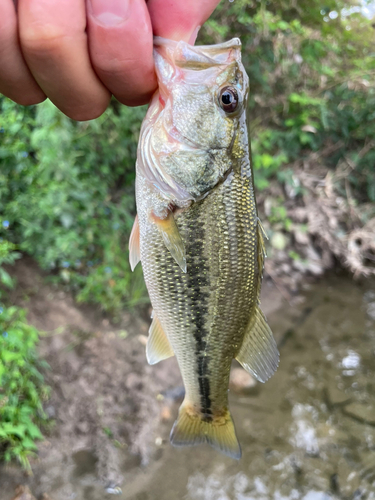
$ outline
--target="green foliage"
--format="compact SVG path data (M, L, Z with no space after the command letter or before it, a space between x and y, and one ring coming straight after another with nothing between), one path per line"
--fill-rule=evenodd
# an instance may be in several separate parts
M250 105L252 123L253 157L256 184L259 189L267 188L270 178L282 171L285 165L316 151L320 151L333 145L337 146L328 161L328 166L335 168L339 161L349 159L351 167L349 178L355 197L361 201L375 201L375 143L375 36L371 23L360 14L352 2L329 0L323 5L315 0L281 0L269 1L237 0L233 2L222 2L201 32L201 43L214 43L239 35L243 45L242 58L249 75L251 88Z
M16 307L8 307L0 304L0 458L8 462L16 458L26 469L30 468L28 456L37 450L35 441L42 438L39 427L46 419L42 406L42 400L48 395L48 389L45 385L39 369L43 365L38 359L35 348L38 341L38 330L26 324L25 311ZM0 284L7 289L13 286L13 281L1 266L5 264L12 264L19 255L15 252L13 244L3 240L0 244Z
M145 292L138 269L133 279L128 262L128 237L133 223L135 210L134 194L135 160L138 136L144 109L131 109L114 105L99 119L84 123L74 122L63 115L49 101L27 111L4 98L0 102L3 130L0 136L0 146L2 153L0 180L0 211L9 222L9 228L2 231L24 251L33 255L44 269L51 270L76 290L79 299L99 303L103 309L113 313L139 300ZM23 123L22 130L15 125Z
M302 261L301 256L296 252L292 250L288 252L289 256L290 257L295 261Z
M262 130L254 139L252 142L252 150L253 168L255 172L254 178L257 189L264 190L269 184L268 179L278 172L282 166L288 162L288 157L285 152L284 152L279 149L273 154L269 153L274 150L277 143L278 133L271 130Z
M8 241L1 239L0 242L0 284L8 288L13 288L14 284L14 281L6 270L2 266L5 264L9 265L14 264L15 260L20 257L19 253L15 251L15 245ZM0 289L0 299L2 296L1 287Z
M273 224L278 224L282 226L280 227L288 231L290 230L292 223L292 222L288 216L287 210L283 204L282 205L283 200L277 200L277 205L271 207L271 213L268 219Z

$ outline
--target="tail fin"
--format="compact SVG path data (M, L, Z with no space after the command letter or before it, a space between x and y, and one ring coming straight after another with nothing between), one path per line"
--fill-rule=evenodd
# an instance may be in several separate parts
M234 459L240 459L241 455L241 449L237 439L233 422L229 410L226 410L226 415L204 420L201 415L196 413L183 403L180 408L178 417L171 431L170 438L172 445L177 446L192 446L207 443L217 450Z

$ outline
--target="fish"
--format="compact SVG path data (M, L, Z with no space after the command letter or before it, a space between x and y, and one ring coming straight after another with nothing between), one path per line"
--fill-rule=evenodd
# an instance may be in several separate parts
M175 355L180 369L185 388L185 397L170 435L172 446L188 446L206 443L230 457L240 459L241 451L228 405L228 389L231 364L234 358L258 381L266 382L278 368L279 354L275 340L260 306L260 294L265 254L264 232L257 213L247 125L247 108L249 93L249 80L241 60L241 41L237 38L220 44L201 46L154 37L154 58L159 87L152 99L141 127L136 164L136 196L137 214L130 237L129 256L132 270L140 261L153 310L146 350L147 361L151 365Z

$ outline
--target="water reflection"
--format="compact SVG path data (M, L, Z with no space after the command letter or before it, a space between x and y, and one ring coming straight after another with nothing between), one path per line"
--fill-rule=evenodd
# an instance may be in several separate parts
M262 479L258 477L251 481L245 474L239 473L232 476L223 478L223 474L211 475L207 478L203 473L198 473L189 478L187 488L189 499L200 500L270 500L270 490L267 484L267 478ZM292 489L287 497L275 490L273 497L276 500L296 500L301 497L296 489ZM314 497L316 499L323 497Z
M364 295L364 302L367 314L368 314L369 318L375 321L375 291L371 290L368 290Z
M226 477L224 482L221 475L211 475L207 478L203 473L198 473L189 478L187 489L187 499L202 500L302 500L334 500L335 497L331 494L324 491L312 490L303 495L296 489L292 488L286 495L277 490L271 492L270 488L267 486L268 478L256 478L252 481L247 478L243 473L239 473L231 477Z
M318 420L318 413L315 408L309 405L295 404L292 410L292 417L294 418L294 422L291 427L292 436L291 438L291 442L295 447L304 449L309 454L319 454L319 447L316 428Z
M358 353L352 350L348 350L348 355L343 358L341 364L343 368L348 369L352 369L354 374L355 369L359 367L361 359L361 358Z

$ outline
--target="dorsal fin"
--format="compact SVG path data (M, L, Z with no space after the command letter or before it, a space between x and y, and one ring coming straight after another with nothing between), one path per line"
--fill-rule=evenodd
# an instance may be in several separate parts
M278 367L279 359L279 353L271 330L259 306L256 305L245 334L241 348L236 358L238 362L242 365L244 369L261 382L266 382L274 373Z
M131 270L134 271L135 267L140 261L140 233L139 226L138 215L136 215L133 226L130 236L129 243L129 259Z
M155 364L174 355L174 352L164 331L157 316L154 313L153 318L149 331L149 335L146 347L146 355L148 363L151 365Z

